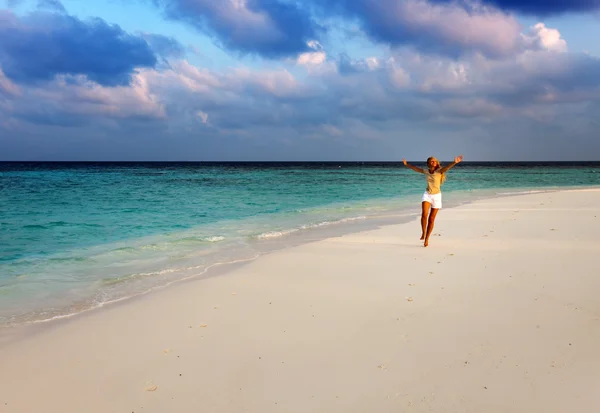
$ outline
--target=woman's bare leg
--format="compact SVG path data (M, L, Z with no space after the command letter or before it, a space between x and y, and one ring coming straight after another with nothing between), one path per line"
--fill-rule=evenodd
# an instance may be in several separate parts
M427 226L427 222L431 205L429 202L423 200L422 205L422 213L421 220L422 234L420 240L424 240L425 238L426 230Z
M429 238L432 232L434 226L434 222L439 209L433 208L432 207L428 220L426 234L424 244L425 247L429 246L428 245Z

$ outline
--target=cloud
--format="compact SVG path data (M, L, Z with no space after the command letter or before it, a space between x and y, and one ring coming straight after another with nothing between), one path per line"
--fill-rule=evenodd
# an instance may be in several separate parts
M525 50L516 55L502 59L489 59L478 54L459 59L419 53L410 48L397 49L390 58L376 58L377 64L368 64L375 59L352 60L342 59L338 62L338 73L322 79L328 88L329 100L336 109L328 113L329 119L352 118L378 129L402 120L415 125L425 122L435 124L439 122L459 124L466 118L488 123L501 121L520 122L526 119L547 122L551 119L556 119L562 108L571 105L580 105L579 109L590 116L597 116L587 110L591 104L600 104L600 59L588 55L557 51L553 47ZM554 113L553 118L548 113Z
M20 94L20 88L16 85L9 79L5 75L1 67L0 68L0 95L12 96L16 96Z
M269 96L267 97L276 96L282 98L293 98L302 95L302 90L296 78L288 70L265 70L258 72L243 68L239 68L234 70L223 79L228 88L241 92L250 92L256 97Z
M366 33L374 40L396 46L413 45L420 50L455 57L474 52L495 58L509 56L522 49L521 33L522 27L514 17L496 8L482 4L474 0L466 0L462 2L440 2L424 0L382 0L375 2L368 0L331 0L323 2L314 0L315 6L321 9L327 15L337 15L341 14L360 21Z
M22 18L7 11L0 11L0 54L0 59L5 75L17 83L33 83L41 81L50 81L58 75L85 75L89 79L106 86L128 85L137 67L155 67L157 60L148 43L142 38L128 34L118 26L109 24L99 18L83 21L69 15L38 12Z
M323 50L312 47L326 31L324 25L335 25L335 20L344 31L348 22L356 22L373 41L395 47L411 46L421 51L456 58L475 53L498 59L517 54L530 47L547 47L549 43L536 43L524 36L522 26L512 12L521 2L506 0L346 0L304 0L298 1L267 0L151 0L162 9L169 18L187 23L212 37L223 47L232 51L255 54L268 58L291 57L301 65L320 65L327 59ZM546 2L537 8L552 10L590 10L600 4L600 0L583 0L572 3L557 1ZM524 9L535 9L538 2L523 2ZM540 32L536 34L545 36L542 40L551 41L552 32Z
M526 105L530 103L566 103L576 101L594 101L600 98L600 59L584 54L573 54L538 51L530 51L522 55L515 61L498 65L487 72L487 76L491 79L495 78L500 79L495 82L490 81L489 91L503 103L518 106ZM498 82L502 79L502 83Z
M600 0L551 0L547 1L531 0L487 0L488 3L503 9L521 13L541 16L561 14L571 12L586 12L600 9Z
M600 60L586 55L577 55L546 50L527 50L515 57L500 60L474 56L461 60L424 55L405 48L389 58L368 58L351 62L355 70L319 72L302 81L285 71L253 71L246 69L236 69L227 74L202 74L202 87L186 78L180 68L176 68L178 81L182 86L173 101L186 102L183 106L190 106L209 114L212 126L226 130L266 124L276 128L292 125L300 131L316 125L335 125L337 130L349 131L343 127L350 122L361 123L377 130L401 121L413 123L447 121L455 122L468 118L488 122L501 119L522 118L524 113L539 113L544 106L600 101Z
M145 146L140 149L159 158L181 141L181 156L184 160L200 144L203 153L230 153L229 159L245 159L252 154L278 153L313 159L318 156L330 159L341 152L360 158L376 155L383 159L406 145L405 136L411 136L411 148L436 146L441 152L460 141L474 146L481 135L497 140L494 147L525 147L524 133L547 134L560 139L557 131L575 130L586 139L594 135L598 123L581 123L581 119L594 119L600 104L600 60L592 56L569 52L559 31L538 23L519 36L526 46L510 55L490 57L478 52L457 57L425 53L411 47L396 47L362 59L341 55L337 58L325 55L324 61L312 54L281 60L279 68L257 69L240 66L221 71L199 67L172 53L169 38L143 35L156 48L165 39L165 55L170 55L169 64L135 70L130 84L110 86L91 81L87 75L58 74L48 82L20 83L0 73L0 128L15 134L32 131L30 136L48 136L45 127L62 128L58 140L65 129L121 141L133 147L139 136L152 137L158 148L154 153ZM319 43L311 42L307 53L326 53ZM539 143L530 147L535 151L541 147ZM71 143L79 138L73 132ZM310 146L316 139L321 146Z
M43 10L43 9L60 13L66 13L66 9L65 8L59 0L38 0L37 7L39 9Z
M24 0L6 0L7 5L9 8L13 8L18 6L24 2Z
M322 46L319 42L315 41L310 41L306 44L314 51L302 53L298 56L296 61L298 65L301 65L309 67L322 65L327 59L327 55Z
M315 52L309 52L303 53L297 57L297 64L308 66L315 65L319 65L325 62L327 56L325 52L321 51Z
M84 76L70 77L60 76L51 82L35 86L23 86L18 88L13 84L8 84L10 106L4 110L5 115L34 124L45 125L66 126L70 127L86 125L97 121L133 119L143 119L148 120L164 119L166 115L164 107L150 90L144 72L133 75L131 84L126 86L104 87L88 80ZM7 79L3 80L0 71L0 97L3 88Z
M352 59L347 53L343 53L339 55L337 63L338 65L338 69L341 74L350 74L362 72L371 71L380 67L381 63L380 59L375 57L371 57L363 59Z
M228 49L244 53L252 53L267 57L281 57L294 56L303 52L309 51L308 42L316 38L318 28L307 11L302 9L297 3L277 0L153 0L155 4L162 8L168 18L185 22L203 32L215 37L222 46Z
M307 77L299 77L284 69L256 70L240 67L221 73L197 67L184 60L173 60L168 67L141 70L135 75L131 86L104 87L81 77L60 76L46 87L18 87L6 78L0 78L0 86L12 104L12 115L33 122L60 122L62 118L72 123L78 118L107 119L126 122L133 119L145 119L163 122L171 129L205 127L216 133L240 133L251 134L260 127L295 128L296 132L339 131L346 132L349 122L380 130L400 121L416 124L427 122L457 122L466 118L488 122L513 116L517 119L544 111L541 107L600 101L600 60L585 54L575 54L545 50L527 50L515 57L498 60L476 55L459 61L419 53L409 48L396 51L393 56L352 60L353 71L343 70L343 61L338 62L339 70L316 72Z
M18 87L0 71L0 102L6 102L0 109L0 118L12 118L32 124L71 127L102 123L106 125L142 121L168 123L170 128L188 127L187 123L192 122L192 126L203 125L211 128L214 122L221 131L245 126L277 123L281 117L279 104L292 104L309 97L294 76L288 70L269 70L257 71L242 67L233 69L225 73L212 72L192 65L184 60L174 60L171 65L155 69L142 69L133 75L130 85L114 86L104 86L89 80L86 76L59 75L54 80L40 84L25 84Z
M148 33L145 33L140 36L145 39L155 53L165 58L182 58L186 52L186 48L178 41L175 38L161 35Z
M199 119L200 119L201 123L206 124L208 123L208 118L209 118L208 114L202 111L198 111L196 114Z
M561 38L561 34L558 30L546 27L544 23L538 23L531 27L529 33L525 34L524 38L531 48L555 51L567 51L567 44L565 40Z
M600 99L600 59L588 55L541 49L537 50L526 50L515 56L501 60L490 59L480 56L472 56L458 61L450 58L443 58L419 53L409 50L398 51L381 70L391 75L400 68L410 79L403 89L416 92L421 96L429 96L434 100L462 98L477 99L483 98L508 110L512 108L521 108L539 104L558 104L576 101L594 101Z

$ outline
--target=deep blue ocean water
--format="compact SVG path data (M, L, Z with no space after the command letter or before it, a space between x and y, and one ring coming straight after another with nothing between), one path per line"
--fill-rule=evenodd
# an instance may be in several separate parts
M353 225L354 230L386 217L392 221L418 214L425 177L394 163L0 163L0 325L18 324L64 316L147 291L180 279L204 273L212 265L253 258L272 247L303 236L327 236L332 230ZM600 163L463 163L450 171L443 189L445 206L457 205L475 199L513 193L578 186L600 186Z

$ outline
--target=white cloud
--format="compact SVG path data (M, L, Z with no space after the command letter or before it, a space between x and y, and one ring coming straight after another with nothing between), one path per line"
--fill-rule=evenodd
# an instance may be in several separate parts
M365 62L369 70L374 70L380 67L380 63L378 59L375 57L369 57L365 59Z
M540 22L531 27L528 33L524 34L524 38L526 42L530 47L544 50L560 52L565 52L568 50L567 43L561 36L560 32L556 29L546 27L545 24Z
M203 124L208 124L208 120L209 116L206 112L201 111L197 111L196 114L197 116Z
M314 50L321 51L319 50L323 50L323 46L318 41L314 40L311 40L307 42L308 47Z
M297 57L296 62L298 65L309 66L318 66L323 64L327 60L327 55L322 46L317 40L312 40L307 42L307 46L314 51L302 53Z
M299 55L297 59L297 64L300 65L310 66L311 65L320 65L326 61L327 54L323 51L318 51L314 52L306 52Z

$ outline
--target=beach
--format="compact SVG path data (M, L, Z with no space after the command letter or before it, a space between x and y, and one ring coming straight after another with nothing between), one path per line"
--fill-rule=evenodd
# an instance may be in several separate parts
M420 226L417 220L322 240L277 251L203 279L183 281L154 292L65 319L7 330L0 342L0 412L14 413L203 412L219 413L392 412L591 412L600 410L600 300L600 280L595 269L599 250L600 189L574 189L486 199L440 211L428 249L419 240Z

